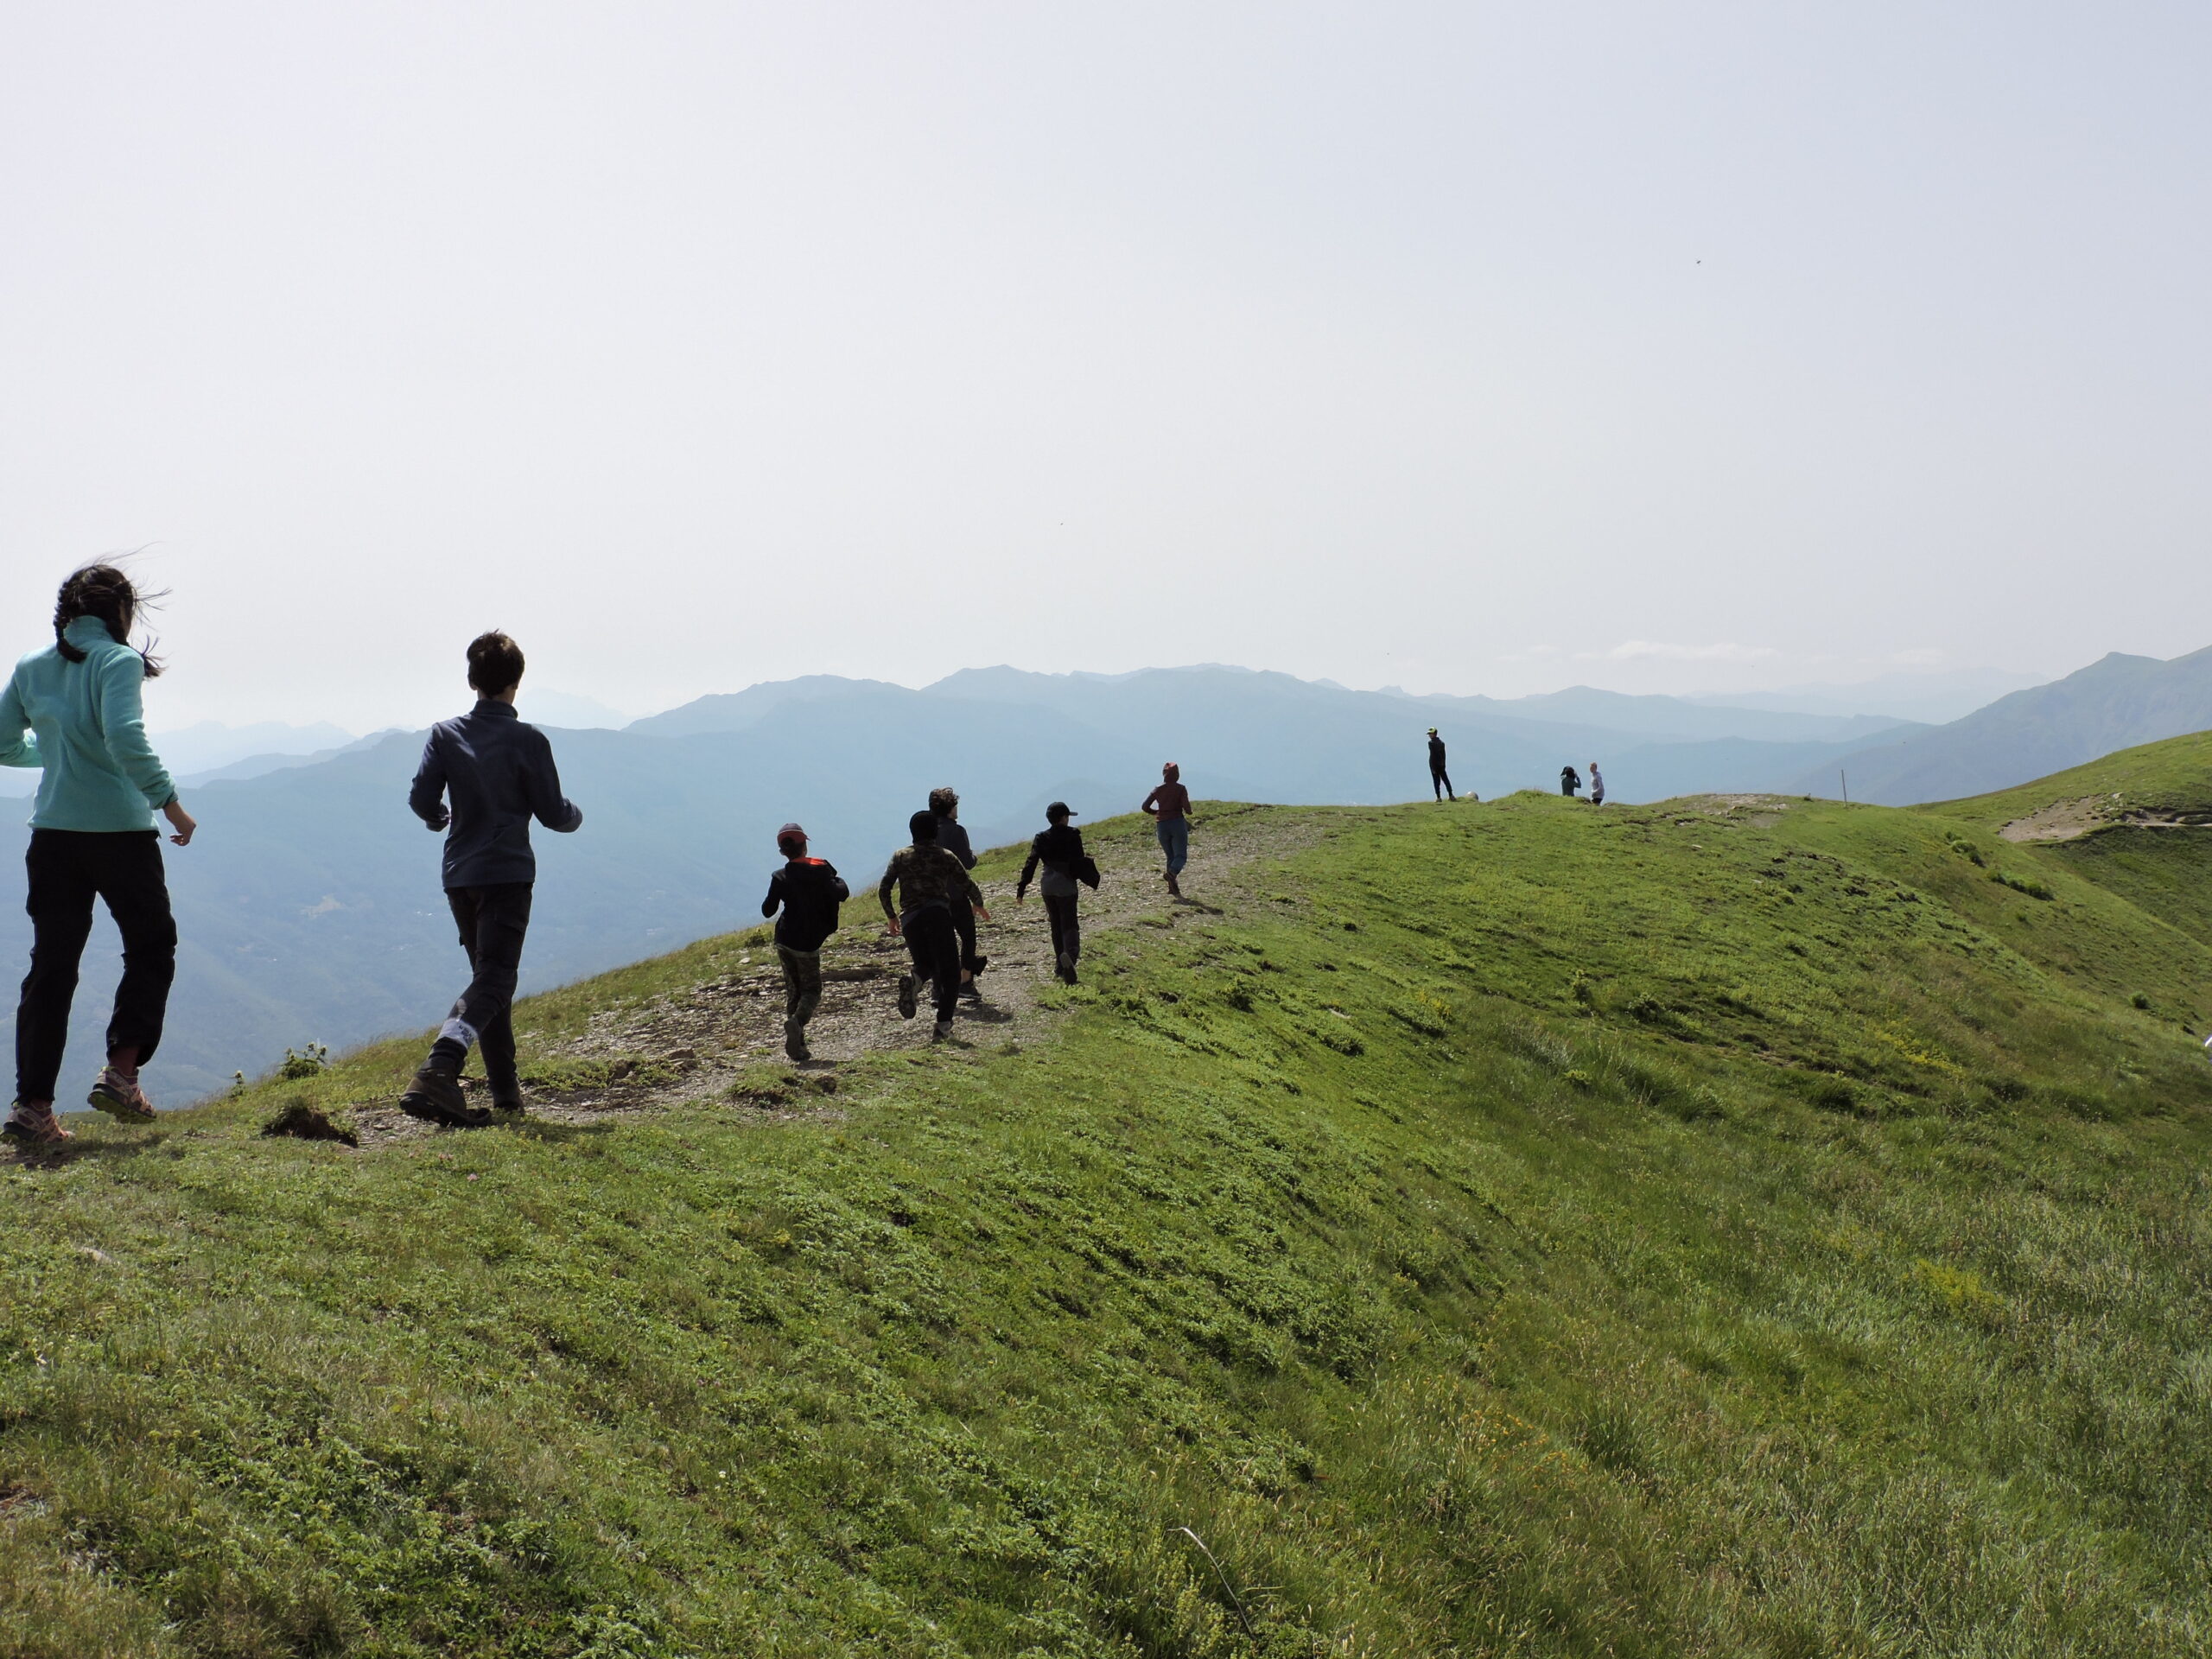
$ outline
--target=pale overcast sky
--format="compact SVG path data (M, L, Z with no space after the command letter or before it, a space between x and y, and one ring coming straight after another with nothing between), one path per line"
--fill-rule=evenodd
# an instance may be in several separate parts
M142 569L172 589L156 721L332 719L359 731L452 711L465 639L496 624L523 639L537 683L641 712L759 680L823 671L920 683L965 664L1102 670L1215 660L1420 690L1745 690L1932 664L2062 673L2113 649L2170 656L2212 643L2206 538L2212 505L2212 10L2199 4L16 4L0 23L0 651L40 645L54 581L84 556L143 545Z

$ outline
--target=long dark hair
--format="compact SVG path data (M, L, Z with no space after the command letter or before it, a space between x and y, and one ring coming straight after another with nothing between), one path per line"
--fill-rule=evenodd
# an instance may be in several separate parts
M129 632L141 609L152 608L164 594L139 593L126 574L114 563L95 563L82 566L69 575L60 587L53 618L58 651L64 659L74 663L86 661L86 653L67 639L68 624L83 616L92 616L102 621L111 637L118 644L129 645ZM149 638L147 645L138 649L147 678L156 677L162 671L162 664L150 653L154 641Z

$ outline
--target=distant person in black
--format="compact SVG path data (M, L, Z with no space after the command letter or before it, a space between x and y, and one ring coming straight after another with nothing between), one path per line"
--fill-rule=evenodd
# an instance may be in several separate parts
M1433 727L1427 733L1428 761L1433 790L1437 798L1456 799L1446 769L1446 746Z
M1563 796L1573 798L1581 786L1581 779L1570 763L1562 768L1560 775L1560 791Z
M410 808L433 830L448 830L443 857L443 887L474 975L400 1103L403 1111L426 1121L461 1127L480 1127L490 1114L467 1105L459 1078L469 1049L480 1044L494 1109L519 1110L523 1103L510 1014L532 902L536 864L528 834L531 817L556 833L574 832L583 815L563 793L549 741L537 729L519 721L513 704L525 661L516 642L497 631L480 634L467 648L468 683L480 696L470 713L433 727L409 796Z
M906 938L913 971L901 978L897 1003L902 1018L912 1019L918 1008L918 982L927 980L933 987L936 1016L933 1040L943 1041L951 1037L959 984L959 950L950 907L952 894L963 895L982 920L989 920L982 894L957 856L937 844L936 815L925 810L912 816L909 825L912 844L894 853L879 885L879 899L887 918L890 934ZM899 896L895 909L892 894L895 887Z
M786 988L785 1053L792 1061L804 1063L811 1058L804 1039L804 1028L819 1005L823 986L820 951L825 940L838 926L840 904L850 897L847 885L828 861L808 856L808 838L800 824L787 822L778 833L777 845L788 861L773 874L760 913L779 918L773 937Z
M974 908L963 895L956 893L950 906L961 951L960 994L963 999L978 1004L982 998L975 976L987 968L988 959L978 953ZM979 861L971 847L968 833L957 820L959 798L950 787L938 787L929 793L929 806L938 823L938 845L959 858L965 868L972 871Z
M1079 880L1096 887L1099 880L1096 868L1085 854L1080 833L1067 822L1074 814L1065 802L1054 802L1046 808L1048 828L1033 837L1029 853L1017 883L1016 903L1026 902L1026 890L1041 865L1043 873L1039 887L1047 915L1058 977L1070 984L1077 983L1080 943L1078 910Z

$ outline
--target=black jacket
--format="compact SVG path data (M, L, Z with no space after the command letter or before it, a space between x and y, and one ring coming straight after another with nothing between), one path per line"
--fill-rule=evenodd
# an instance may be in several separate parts
M450 889L534 881L536 863L528 835L531 817L556 832L572 832L582 823L582 812L563 796L549 741L540 731L519 720L512 704L482 698L468 714L433 727L410 793L409 806L432 830L448 830L443 856L443 886Z
M839 906L849 897L849 887L828 861L810 858L791 861L773 874L760 913L769 917L782 909L774 933L776 943L794 950L815 952L839 925Z
M939 814L937 818L938 845L955 854L965 868L972 870L979 861L977 855L973 852L968 832L957 820Z
M1017 896L1027 889L1041 863L1047 874L1058 877L1070 883L1065 891L1073 893L1073 882L1079 880L1095 888L1100 884L1096 867L1085 852L1080 831L1067 824L1052 826L1033 838L1028 855L1017 883Z
M1431 735L1427 740L1429 765L1433 771L1442 771L1446 764L1445 742L1439 737Z

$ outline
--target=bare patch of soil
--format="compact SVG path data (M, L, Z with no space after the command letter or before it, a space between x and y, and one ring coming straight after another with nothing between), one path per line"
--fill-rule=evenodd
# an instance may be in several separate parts
M812 1059L796 1067L783 1060L784 983L772 947L741 958L738 971L637 1007L601 1012L581 1037L524 1060L530 1119L570 1125L717 1097L760 1111L763 1121L836 1116L836 1068L869 1052L929 1047L933 1021L926 989L918 1018L902 1020L895 1005L898 982L910 963L903 942L885 934L872 879L855 871L843 926L823 948L824 996L807 1031ZM1183 916L1224 915L1268 900L1247 890L1249 866L1313 845L1323 828L1262 810L1225 808L1197 817L1179 899L1166 893L1159 849L1148 841L1111 836L1090 848L1103 876L1099 890L1082 895L1084 940L1137 926L1171 926ZM1039 1004L1039 993L1054 982L1048 924L1035 893L1017 906L1009 880L983 884L992 920L979 925L978 949L988 959L980 1005L963 1002L955 1015L956 1042L969 1046L1034 1040L1055 1016ZM350 1114L365 1145L434 1133L385 1103L355 1106ZM469 1080L472 1103L489 1104L480 1081Z

